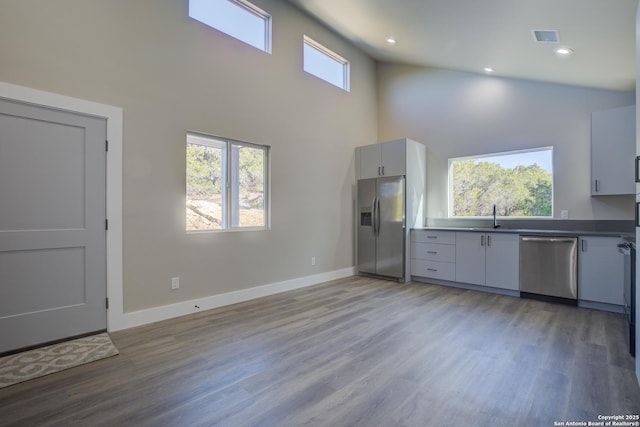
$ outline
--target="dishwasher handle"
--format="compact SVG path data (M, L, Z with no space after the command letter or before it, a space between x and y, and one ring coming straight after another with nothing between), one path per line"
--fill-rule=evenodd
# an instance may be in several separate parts
M557 237L535 236L521 236L521 241L530 242L539 242L562 243L572 243L576 241L576 238L572 237Z

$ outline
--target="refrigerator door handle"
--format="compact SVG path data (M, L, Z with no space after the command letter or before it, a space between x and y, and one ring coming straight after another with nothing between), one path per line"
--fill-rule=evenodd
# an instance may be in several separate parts
M380 218L380 199L376 197L377 203L376 217L377 223L377 234L375 235L379 236L380 234L381 219Z
M372 227L373 235L376 236L377 234L377 227L376 222L377 224L376 215L376 202L377 198L374 196L372 200L372 208L371 212L372 216Z
M636 183L640 183L640 156L636 156L635 163L635 181Z

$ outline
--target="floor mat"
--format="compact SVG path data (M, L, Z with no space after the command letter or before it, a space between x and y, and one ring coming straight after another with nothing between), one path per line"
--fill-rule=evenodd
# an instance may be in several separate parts
M0 388L40 377L118 354L117 350L107 333L101 333L23 352L0 358Z

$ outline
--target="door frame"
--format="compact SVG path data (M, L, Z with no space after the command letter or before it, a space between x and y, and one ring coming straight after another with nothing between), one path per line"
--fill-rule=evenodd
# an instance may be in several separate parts
M107 120L107 135L108 145L106 175L106 211L109 227L106 236L107 296L109 303L107 314L107 331L114 331L126 328L123 310L123 284L122 193L123 115L122 108L16 85L0 81L0 98L8 99L71 112L103 118Z

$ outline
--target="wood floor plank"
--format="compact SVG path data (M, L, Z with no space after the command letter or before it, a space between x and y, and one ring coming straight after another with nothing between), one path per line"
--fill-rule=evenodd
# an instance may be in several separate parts
M0 390L0 426L427 426L457 425L474 426L553 426L555 421L596 421L599 414L637 414L640 410L640 388L635 380L634 361L625 349L622 315L422 283L402 284L363 277L352 277L111 334L120 355Z

